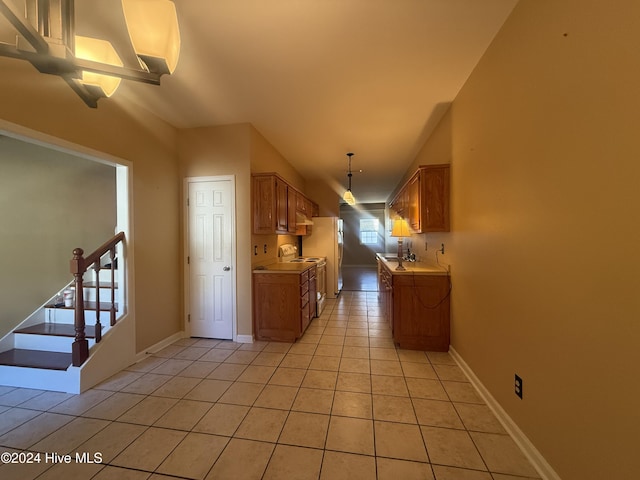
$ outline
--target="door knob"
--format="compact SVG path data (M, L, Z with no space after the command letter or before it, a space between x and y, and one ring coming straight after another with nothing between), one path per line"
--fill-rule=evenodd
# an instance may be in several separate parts
M223 271L230 271L231 267L229 266L225 266L224 268L223 266Z

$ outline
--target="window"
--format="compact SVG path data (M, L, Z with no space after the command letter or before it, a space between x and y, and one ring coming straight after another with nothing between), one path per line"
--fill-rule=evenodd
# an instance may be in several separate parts
M379 243L378 228L379 230L379 220L375 218L368 218L364 219L360 219L360 243L367 245L374 245Z

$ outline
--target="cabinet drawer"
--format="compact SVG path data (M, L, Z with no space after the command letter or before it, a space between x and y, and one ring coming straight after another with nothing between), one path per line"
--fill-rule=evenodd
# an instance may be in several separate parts
M300 285L300 295L302 296L306 294L309 290L309 284L310 283L306 282Z
M307 270L300 274L300 282L301 284L307 282L309 278L309 270Z
M309 303L309 295L308 290L306 293L301 296L301 301L300 305L303 307Z

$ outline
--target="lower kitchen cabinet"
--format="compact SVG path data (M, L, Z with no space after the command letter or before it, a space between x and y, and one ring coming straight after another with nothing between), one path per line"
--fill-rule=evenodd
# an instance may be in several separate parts
M312 312L311 294L315 297L315 265L303 272L253 272L253 307L254 335L257 340L280 341L292 342L301 337L308 326L315 312L315 307Z
M385 286L385 290L381 294L382 305L391 327L394 341L400 348L430 351L448 351L450 342L450 277L446 275L435 275L416 273L394 273L385 266L381 264L380 273L381 277L380 284Z

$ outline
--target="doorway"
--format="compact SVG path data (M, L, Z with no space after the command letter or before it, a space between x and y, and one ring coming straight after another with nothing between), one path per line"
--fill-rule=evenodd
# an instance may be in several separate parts
M4 208L0 217L4 229L0 239L3 249L0 259L0 281L8 286L0 293L4 316L0 321L0 339L12 330L50 298L67 286L70 280L69 263L74 247L83 247L86 255L120 231L125 233L128 244L133 244L133 233L130 227L132 187L130 163L122 159L0 120L0 197ZM126 249L119 245L117 255L127 267L116 270L117 302L122 313L133 312L133 281L129 276L133 269L133 248Z
M235 178L231 176L216 176L214 177L194 177L185 179L186 210L185 235L186 258L185 267L185 302L187 325L186 330L191 337L226 339L236 339L236 273L235 230Z

